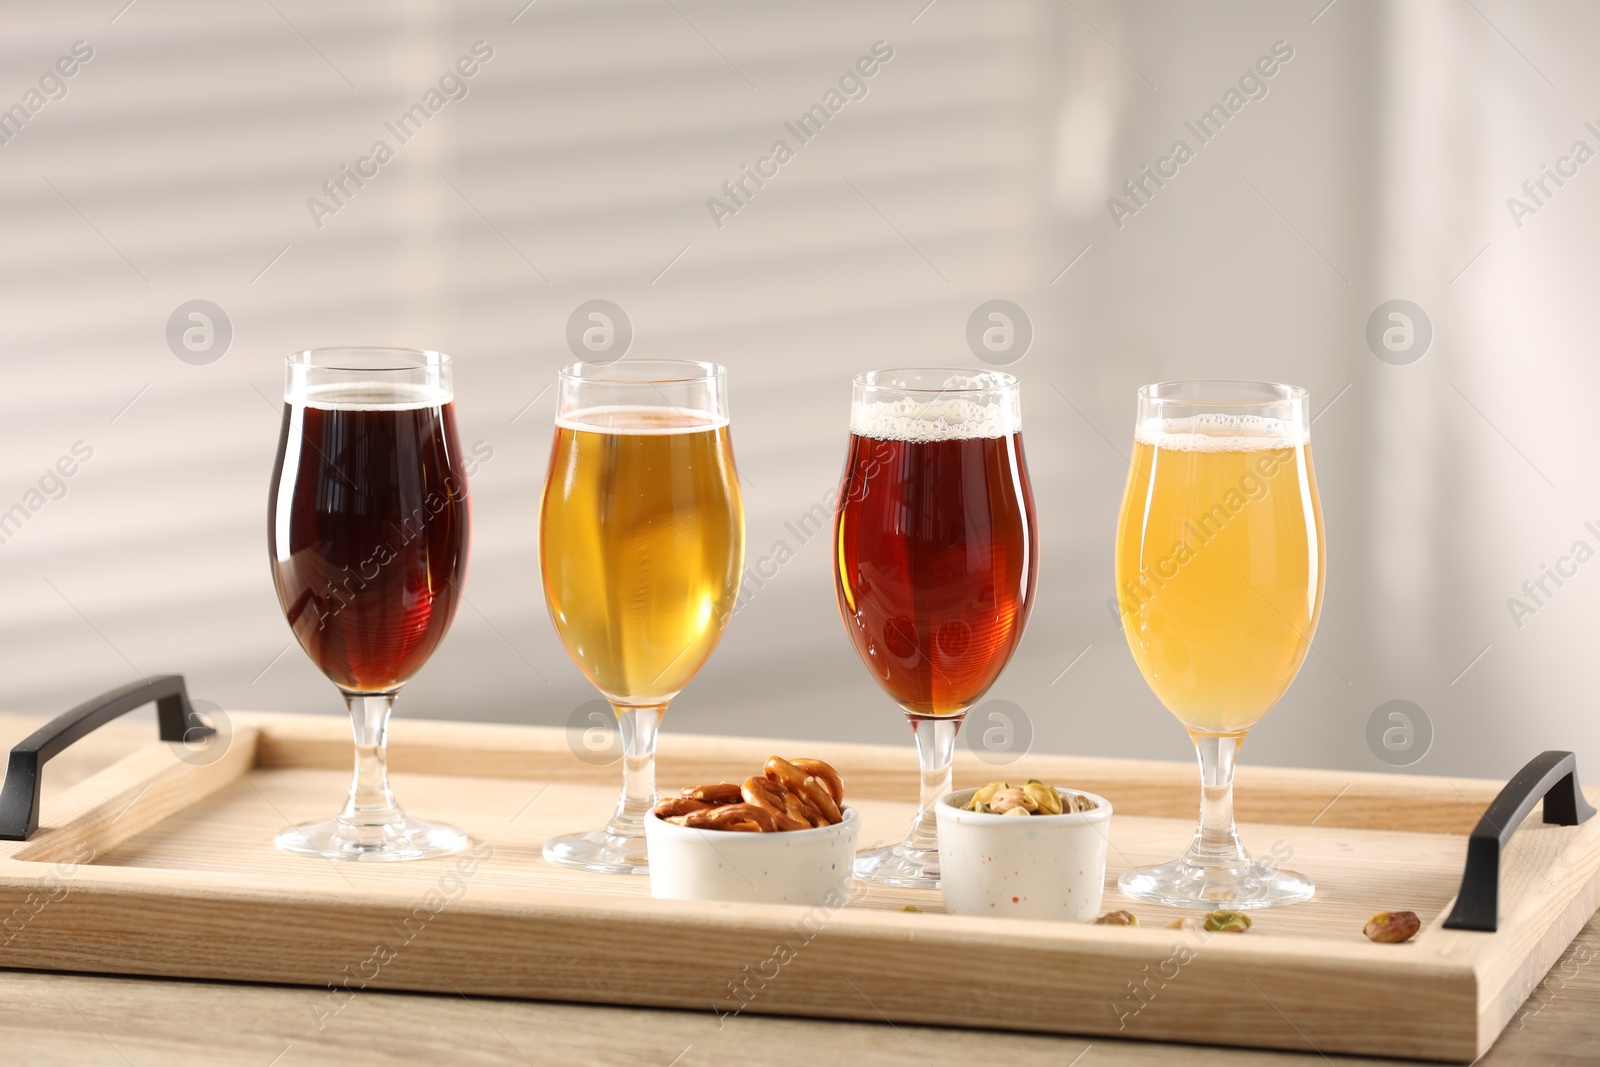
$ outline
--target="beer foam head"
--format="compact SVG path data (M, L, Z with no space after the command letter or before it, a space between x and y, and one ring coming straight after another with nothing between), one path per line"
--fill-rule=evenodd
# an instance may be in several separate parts
M715 429L729 424L727 418L705 410L679 408L674 406L620 405L603 405L558 414L556 424L567 429L610 434L663 435L699 432Z
M853 406L851 428L854 435L876 439L920 443L948 440L1001 438L1021 431L1020 393L1014 388L991 391L994 377L981 374L972 376L954 375L946 381L944 389L906 394L884 388L885 399L876 399L872 389Z
M1308 442L1308 431L1291 421L1255 415L1209 413L1179 418L1149 418L1136 428L1136 442L1172 451L1193 452L1249 452L1299 447Z
M329 382L291 387L289 400L291 404L326 410L357 411L388 410L408 410L437 407L451 402L453 398L451 389L439 383L357 381L353 382Z

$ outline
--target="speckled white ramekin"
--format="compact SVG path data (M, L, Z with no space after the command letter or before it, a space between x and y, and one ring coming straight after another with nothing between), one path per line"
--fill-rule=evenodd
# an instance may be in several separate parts
M645 822L651 895L657 898L839 906L849 897L851 875L860 820L857 810L846 807L841 823L812 829L769 833L739 832L682 827L647 814Z
M941 886L947 913L1085 922L1098 916L1105 880L1108 825L1113 808L1105 798L1079 790L1063 789L1089 798L1097 807L1085 812L1020 817L961 810L977 790L965 789L949 793L936 804Z

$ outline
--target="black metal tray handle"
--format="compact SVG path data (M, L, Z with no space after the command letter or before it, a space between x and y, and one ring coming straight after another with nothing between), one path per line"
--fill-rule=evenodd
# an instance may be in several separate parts
M25 841L38 827L43 765L77 741L109 721L155 701L161 741L182 742L209 735L215 731L194 713L182 675L163 675L130 684L91 699L62 714L17 744L10 752L4 784L0 791L0 840Z
M1455 906L1443 924L1445 928L1492 932L1497 931L1500 858L1514 833L1541 797L1544 801L1543 822L1572 827L1596 814L1583 796L1577 775L1575 753L1549 750L1534 758L1504 786L1470 835L1466 865Z

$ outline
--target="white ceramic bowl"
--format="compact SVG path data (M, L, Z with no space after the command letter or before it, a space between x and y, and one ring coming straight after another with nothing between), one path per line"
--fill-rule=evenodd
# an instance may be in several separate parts
M651 894L655 898L842 906L848 898L860 818L856 809L845 807L841 823L807 830L761 833L687 828L648 814L645 821Z
M976 790L967 788L945 795L936 806L941 887L947 912L962 915L981 915L1083 922L1097 917L1101 905L1105 878L1108 824L1113 809L1106 799L1080 790L1063 789L1088 797L1097 807L1079 813L1018 817L961 810Z

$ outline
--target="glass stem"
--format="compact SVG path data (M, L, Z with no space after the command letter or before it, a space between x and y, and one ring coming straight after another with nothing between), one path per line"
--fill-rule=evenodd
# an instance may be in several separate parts
M656 802L655 753L659 726L667 705L643 706L613 705L620 731L623 749L623 785L618 804L604 830L609 834L642 839L644 832L644 818Z
M337 818L344 828L366 843L378 843L384 831L403 824L404 815L388 785L386 755L387 728L397 691L374 694L343 693L351 718L355 747L355 765L353 779L347 802Z
M936 802L951 790L955 741L962 722L963 715L932 717L908 716L915 737L920 767L919 810L902 845L907 854L937 853Z
M1233 803L1233 785L1237 753L1243 738L1242 734L1230 735L1194 735L1201 773L1201 806L1199 823L1194 838L1182 858L1193 866L1215 869L1235 869L1248 866L1250 859L1239 839L1235 825Z

